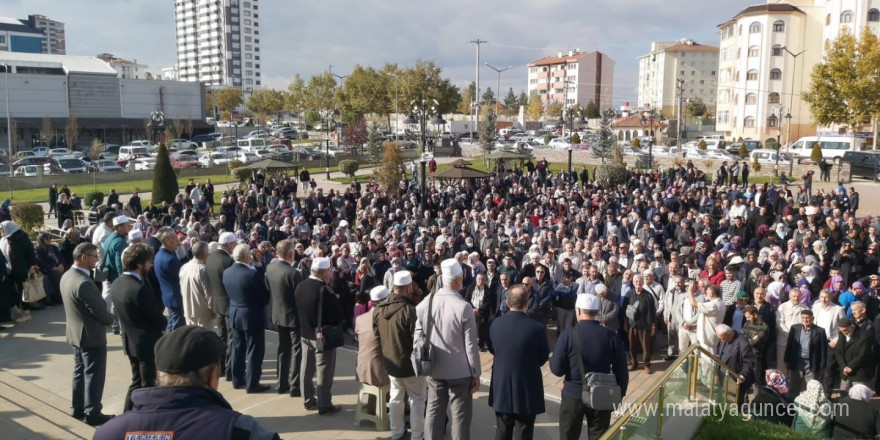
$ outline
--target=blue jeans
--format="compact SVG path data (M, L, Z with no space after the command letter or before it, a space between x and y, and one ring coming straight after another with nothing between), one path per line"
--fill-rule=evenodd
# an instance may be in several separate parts
M82 348L74 347L74 372L73 377L72 400L73 413L77 415L94 416L100 415L102 410L102 397L105 384L107 352L106 346L90 348Z
M184 311L182 307L166 307L168 311L169 316L167 324L166 333L170 332L176 329L185 325Z

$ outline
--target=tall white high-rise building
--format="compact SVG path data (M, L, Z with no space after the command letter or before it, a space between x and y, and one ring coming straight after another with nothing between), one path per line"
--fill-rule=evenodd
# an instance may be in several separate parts
M213 86L241 88L246 94L255 90L261 86L259 14L259 0L175 0L175 11L177 46L177 68L180 81L197 81Z

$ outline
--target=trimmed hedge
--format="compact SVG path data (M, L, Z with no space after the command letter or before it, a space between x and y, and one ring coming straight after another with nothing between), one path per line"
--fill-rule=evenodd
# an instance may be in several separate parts
M44 224L44 212L41 205L30 203L13 205L10 210L12 220L24 231L33 237L38 233Z
M625 166L613 164L604 165L595 169L594 174L594 178L602 184L605 184L607 180L614 185L625 184L628 178L628 173Z
M343 160L338 163L338 167L340 171L347 176L354 177L356 172L359 170L359 162L354 160Z
M98 191L96 192L89 192L84 195L83 200L83 207L91 207L94 200L97 200L98 204L99 205L103 204L105 196L103 192Z

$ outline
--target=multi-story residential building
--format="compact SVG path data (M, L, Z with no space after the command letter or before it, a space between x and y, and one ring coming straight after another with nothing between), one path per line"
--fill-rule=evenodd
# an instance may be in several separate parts
M96 54L96 58L100 59L108 63L118 73L118 78L127 79L148 79L147 65L137 63L137 60L128 60L120 58L108 53Z
M816 134L817 129L807 103L801 100L802 93L810 89L812 69L822 60L825 44L836 39L843 28L858 36L866 27L876 34L880 33L880 0L792 0L785 3L772 0L767 3L746 8L729 21L719 25L720 33L719 76L717 112L717 129L734 138L741 137L765 141L778 138L785 145L801 137Z
M259 12L259 0L175 0L175 11L177 46L177 67L180 81L198 81L209 85L241 88L246 94L261 87Z
M567 107L578 105L584 107L592 101L601 109L611 108L612 102L613 79L615 62L608 56L598 51L588 52L582 52L578 50L565 53L560 52L555 56L546 57L528 64L528 93L537 92L544 103L558 102Z
M66 47L65 26L63 22L52 20L42 15L29 15L27 19L21 21L30 27L44 30L44 38L41 43L42 53L63 55L66 54Z
M638 58L639 63L638 108L650 107L661 111L666 118L675 118L677 114L677 84L679 80L683 81L684 97L691 99L698 98L705 104L708 113L714 115L717 89L718 47L700 44L688 39L673 42L652 42L651 52Z
M0 50L28 53L66 54L64 23L52 20L40 15L29 15L27 19L16 19L4 17L0 17Z

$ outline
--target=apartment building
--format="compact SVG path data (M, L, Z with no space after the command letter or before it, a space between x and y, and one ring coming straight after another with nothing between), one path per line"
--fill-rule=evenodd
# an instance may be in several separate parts
M137 62L137 60L129 60L117 57L108 53L96 54L96 58L106 62L117 72L118 78L125 79L149 79L147 70L148 66Z
M615 63L610 57L598 51L582 52L578 49L566 53L560 52L555 56L545 57L528 64L528 93L538 93L544 103L558 102L567 107L578 105L584 107L592 101L596 103L600 109L612 108L612 98L614 67Z
M210 86L241 88L246 94L255 90L261 86L259 11L259 0L175 0L175 12L177 47L177 72L180 80L203 82Z
M17 19L5 17L0 17L0 50L13 52L55 54L66 54L64 23L52 20L40 15L29 15L27 19Z
M679 80L683 81L684 98L700 98L706 106L709 114L715 115L716 92L717 88L718 47L700 44L689 38L673 42L652 42L650 53L639 57L638 108L649 108L659 109L666 118L675 118L677 114L677 97L676 86Z

